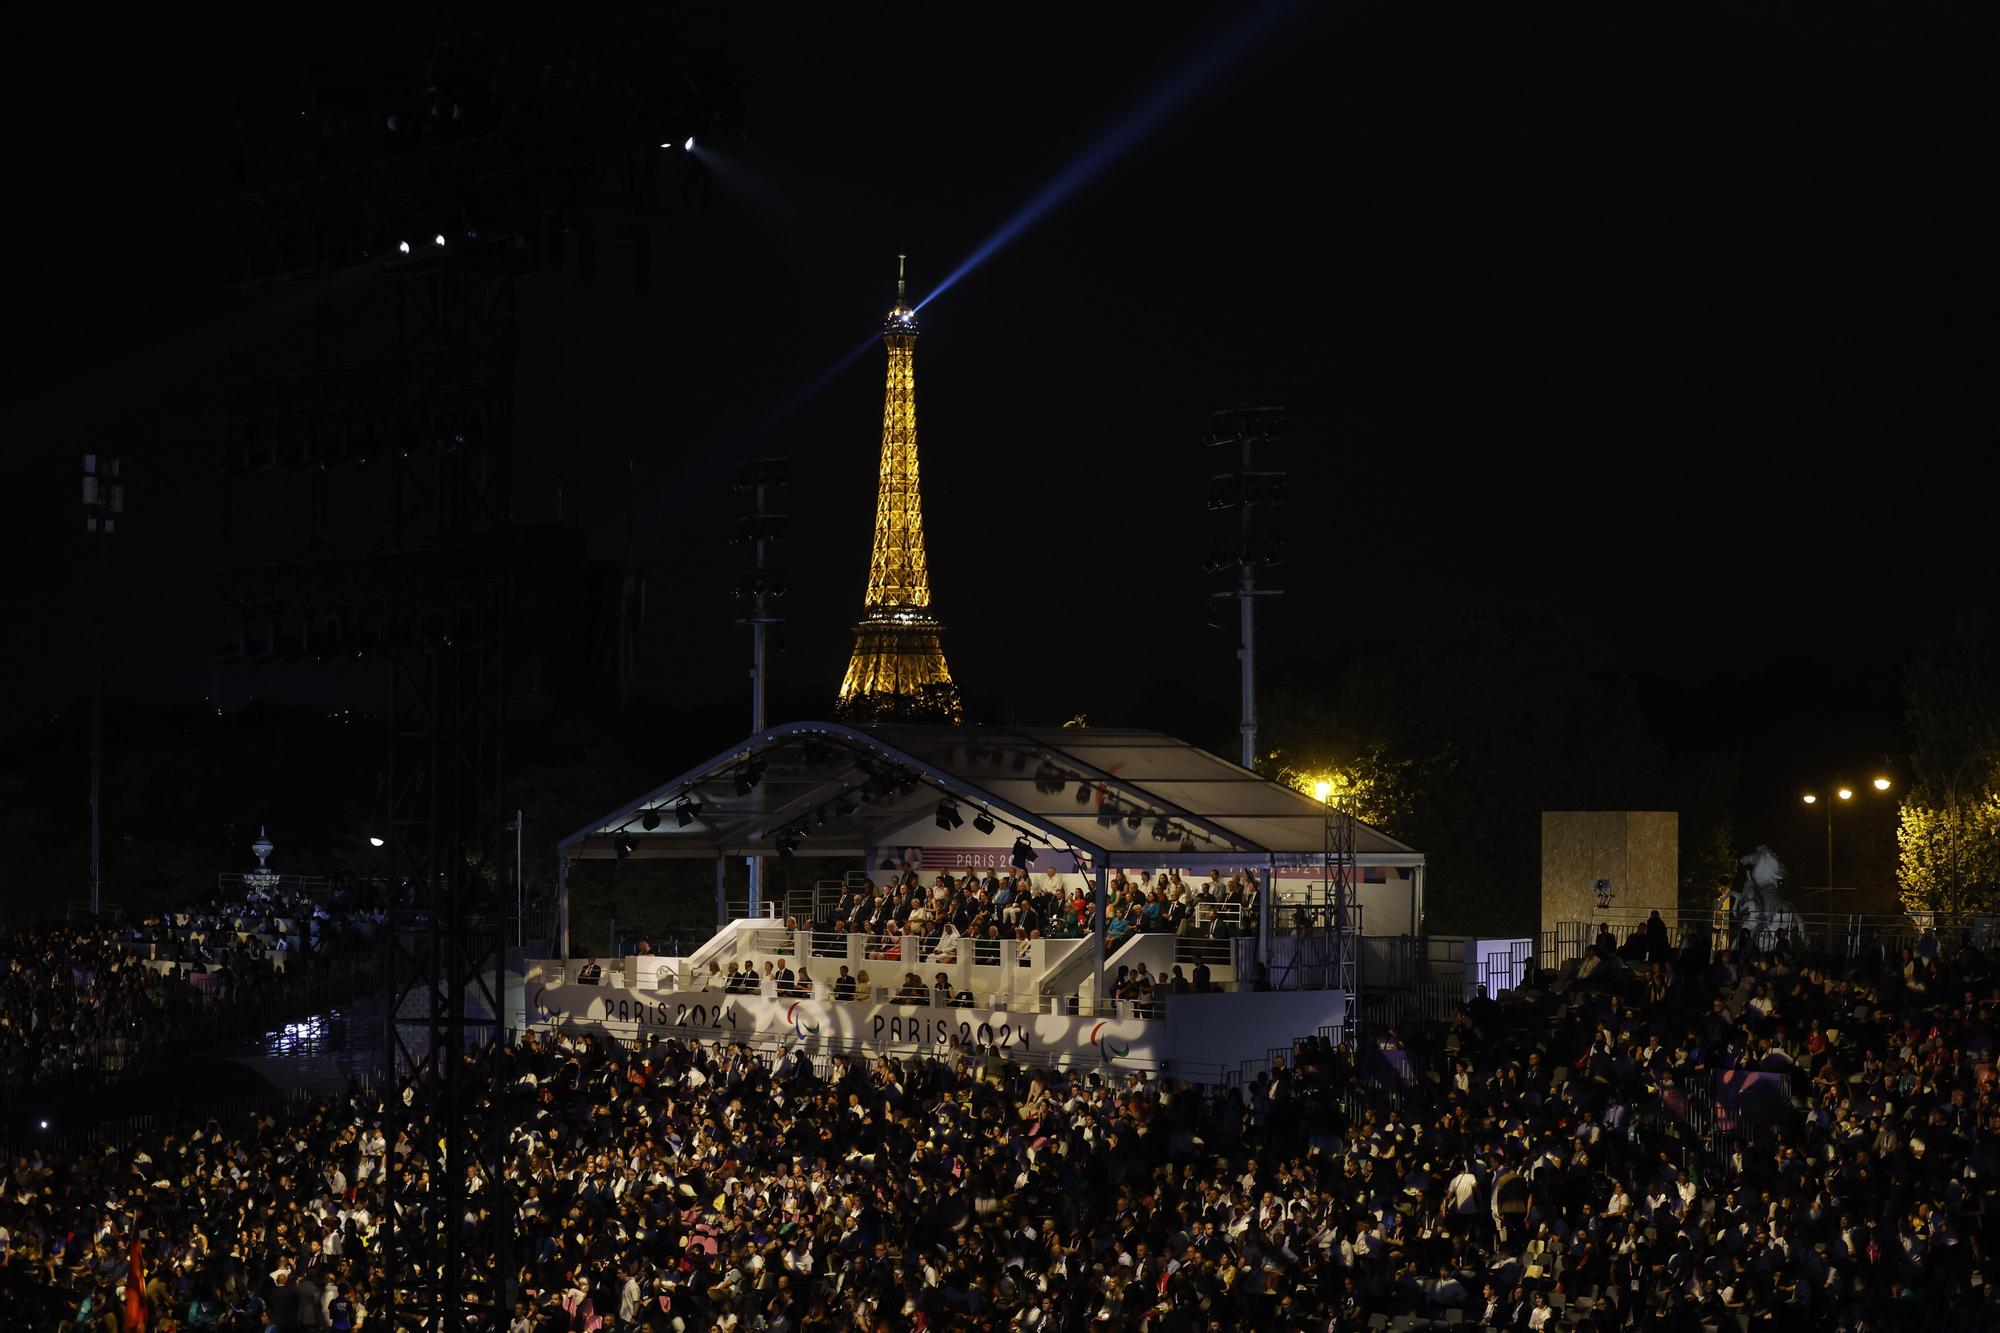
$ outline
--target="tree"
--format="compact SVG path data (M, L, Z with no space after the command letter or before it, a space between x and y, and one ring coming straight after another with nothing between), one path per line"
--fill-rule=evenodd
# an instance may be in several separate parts
M1593 648L1548 625L1482 628L1417 644L1390 645L1357 654L1340 666L1312 664L1276 674L1265 696L1265 732L1276 746L1269 770L1333 776L1354 785L1356 815L1424 852L1427 860L1427 914L1434 929L1449 933L1522 932L1539 919L1540 812L1545 809L1651 809L1662 796L1664 767L1630 674L1608 666Z
M1737 872L1734 808L1737 792L1738 757L1732 754L1703 750L1681 756L1669 768L1669 789L1663 804L1678 811L1680 903L1683 910L1707 910L1719 890L1732 882Z
M1989 790L1954 806L1936 806L1919 796L1908 796L1900 803L1898 835L1900 892L1904 907L1913 912L1944 912L1992 911L2000 905L2000 799Z
M1912 743L1912 783L1899 804L1899 890L1904 905L1911 911L1991 910L2000 900L2000 656L1990 624L1981 617L1968 617L1910 661L1905 674L1905 717Z
M1287 765L1284 753L1273 751L1268 757L1271 764L1279 767L1281 779L1308 795L1317 796L1323 783L1328 790L1328 802L1366 824L1386 830L1408 820L1414 795L1411 784L1413 762L1392 755L1384 742L1368 742L1359 754L1343 759L1322 754L1301 758L1301 766Z

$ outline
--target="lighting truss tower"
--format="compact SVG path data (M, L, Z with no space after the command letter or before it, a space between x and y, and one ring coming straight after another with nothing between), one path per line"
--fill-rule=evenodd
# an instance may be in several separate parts
M390 685L384 856L393 902L388 1050L391 1211L367 1260L386 1293L385 1322L440 1333L499 1326L511 1303L512 1193L504 1170L509 1088L503 1073L502 761L503 667L520 632L511 611L526 563L511 507L515 279L537 271L590 273L600 232L630 249L633 286L647 285L650 223L698 209L706 174L679 144L716 109L664 19L449 35L413 78L354 70L320 70L305 105L250 105L241 120L244 193L234 202L240 287L315 284L274 306L305 309L298 339L249 339L223 466L231 563L223 578L241 630L224 660L269 662L375 656L386 660Z
M789 462L781 457L746 462L738 471L734 489L752 493L754 511L740 520L733 541L751 547L752 568L738 580L733 593L746 612L737 622L750 627L752 639L751 694L751 733L760 735L767 726L766 709L770 628L782 621L772 612L771 601L784 595L786 583L769 565L770 545L785 538L789 515L772 512L772 492L789 484ZM747 857L749 912L756 917L761 905L761 857Z
M884 326L887 367L877 506L869 580L862 619L855 627L856 643L839 692L837 712L841 720L960 722L962 704L941 649L939 622L931 615L926 553L923 540L914 387L914 351L918 334L916 315L905 299L904 256L899 255L897 298Z
M1287 483L1285 473L1255 468L1254 448L1283 439L1286 427L1285 408L1245 406L1214 413L1203 443L1212 448L1236 448L1237 470L1211 475L1208 491L1208 508L1213 511L1235 511L1235 531L1212 540L1206 564L1211 573L1235 569L1235 586L1212 595L1219 600L1235 599L1239 605L1239 632L1241 765L1255 768L1256 746L1255 658L1255 599L1282 595L1279 590L1256 587L1256 570L1281 563L1286 552L1283 537L1256 531L1259 511L1283 502Z
M1356 867L1356 820L1349 809L1329 803L1325 815L1325 914L1321 923L1331 945L1330 972L1325 983L1329 989L1341 990L1347 998L1342 1025L1342 1040L1351 1044L1355 1034L1359 1003L1358 980L1358 938L1361 928L1357 908Z

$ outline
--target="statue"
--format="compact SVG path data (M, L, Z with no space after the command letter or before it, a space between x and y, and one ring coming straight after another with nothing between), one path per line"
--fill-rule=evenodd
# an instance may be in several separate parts
M1768 949L1783 941L1792 941L1802 933L1803 923L1797 911L1779 891L1787 876L1781 861L1768 846L1760 845L1755 851L1738 859L1743 871L1739 883L1724 887L1717 897L1712 922L1720 945L1733 944L1738 938L1746 938L1760 949Z

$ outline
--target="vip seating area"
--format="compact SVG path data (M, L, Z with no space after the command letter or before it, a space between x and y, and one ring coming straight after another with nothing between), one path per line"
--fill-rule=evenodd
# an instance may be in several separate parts
M789 998L887 1001L899 993L913 1003L1035 1010L1091 1004L1096 919L1084 876L1010 872L938 873L924 884L913 870L876 882L863 873L787 899L803 915L748 919L718 935L689 958L582 959L564 969L565 979L659 993L676 989ZM1106 999L1145 1005L1168 993L1214 993L1237 988L1234 945L1256 913L1256 871L1224 876L1220 871L1198 889L1170 876L1112 877ZM926 995L917 998L906 985L910 973L920 973ZM947 999L933 998L942 981Z
M1232 1078L1246 1059L1346 1020L1364 916L1410 932L1421 927L1422 855L1296 791L1166 736L1132 731L844 725L809 721L755 735L596 821L560 844L559 956L529 962L523 980L524 1025L655 1041L716 1021L765 1043L804 1042L812 1053L914 1049L1007 1031L1032 1055ZM625 892L642 885L649 860L704 859L716 867L716 934L686 957L595 959L568 952L567 874L578 861L619 860ZM842 881L796 883L791 866L806 857L852 865ZM732 902L729 885L746 858L761 864L759 900ZM1348 836L1338 860L1331 854L1337 825Z

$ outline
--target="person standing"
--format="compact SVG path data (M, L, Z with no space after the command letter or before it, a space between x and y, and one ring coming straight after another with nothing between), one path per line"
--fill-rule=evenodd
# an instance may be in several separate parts
M328 1328L322 1283L316 1270L309 1270L293 1284L296 1314L294 1326L300 1330L322 1330Z

